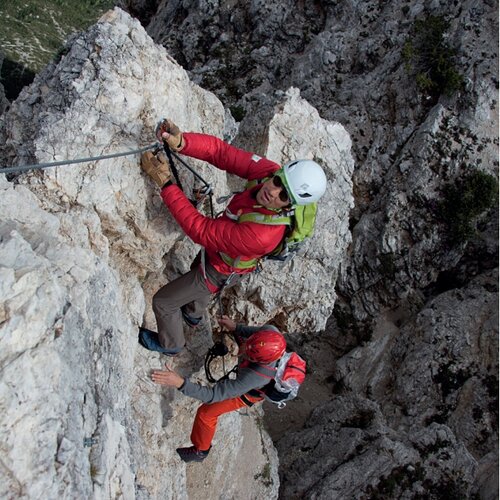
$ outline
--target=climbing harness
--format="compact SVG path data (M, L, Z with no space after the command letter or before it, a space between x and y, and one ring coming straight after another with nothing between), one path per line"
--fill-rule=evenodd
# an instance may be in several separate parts
M234 258L223 252L219 252L221 259L229 266L242 270L256 268L254 272L260 272L262 268L262 262L266 260L273 260L285 263L290 261L297 253L303 242L313 236L317 212L317 203L312 203L305 205L298 205L291 208L278 210L273 214L266 214L258 212L249 212L241 214L234 214L227 207L224 212L226 216L237 223L251 222L264 225L285 225L286 229L282 240L273 251L262 257L246 260L242 260L240 255ZM249 180L245 185L245 189L251 189L271 179L271 177ZM218 203L225 202L237 192L217 199Z

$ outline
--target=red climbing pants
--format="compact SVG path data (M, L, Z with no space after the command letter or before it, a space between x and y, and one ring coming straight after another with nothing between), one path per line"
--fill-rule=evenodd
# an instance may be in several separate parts
M247 405L240 397L237 397L214 403L204 403L198 409L193 425L191 436L191 440L194 446L199 450L205 451L210 448L216 429L219 416L239 409ZM259 397L253 397L245 395L245 398L252 403L263 400Z

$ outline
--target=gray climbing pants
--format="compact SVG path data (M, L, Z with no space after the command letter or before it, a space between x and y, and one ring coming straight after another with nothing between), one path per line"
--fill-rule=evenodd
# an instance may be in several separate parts
M187 313L194 318L202 317L211 300L212 293L208 288L198 259L196 259L190 271L162 287L153 297L153 309L156 319L160 344L166 349L184 348L185 342L183 320L180 307L184 306ZM219 273L207 262L205 266L205 272L210 283L220 288L225 284L229 276ZM242 276L237 274L231 280L231 286L238 282Z

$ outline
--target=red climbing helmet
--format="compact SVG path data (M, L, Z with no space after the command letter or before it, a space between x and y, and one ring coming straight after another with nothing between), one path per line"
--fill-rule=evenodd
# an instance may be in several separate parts
M283 335L273 330L261 330L251 335L246 342L245 351L246 356L250 361L262 363L270 363L280 358L284 353L286 349L286 342Z

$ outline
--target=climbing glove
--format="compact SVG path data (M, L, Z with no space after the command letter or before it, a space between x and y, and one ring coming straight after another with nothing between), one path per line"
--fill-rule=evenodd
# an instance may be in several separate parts
M172 177L171 170L167 159L161 155L156 156L150 151L145 151L141 157L141 167L153 180L160 188L164 187L166 183L170 181Z
M156 135L158 140L166 142L172 151L179 152L184 146L184 140L183 135L180 130L178 126L171 121L167 119L163 119L158 125L156 129Z

